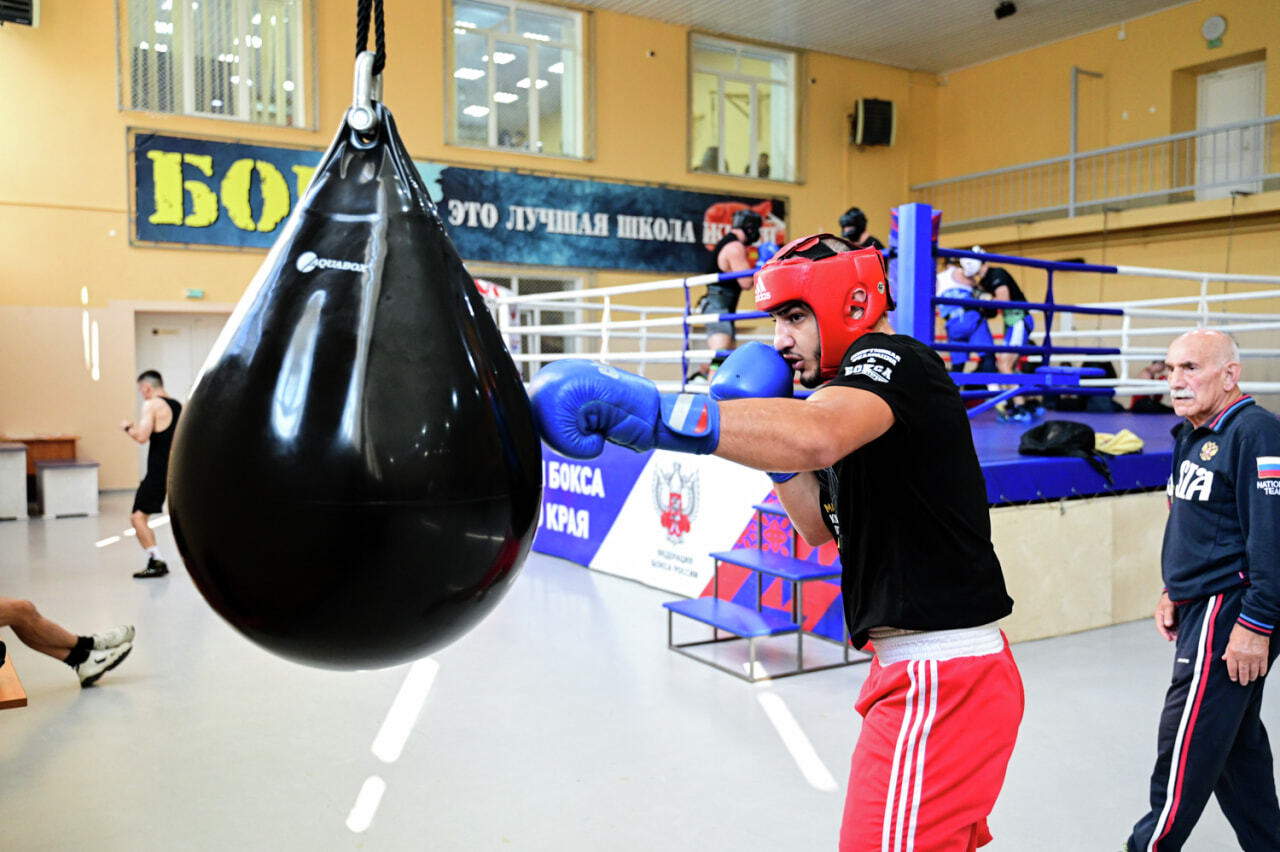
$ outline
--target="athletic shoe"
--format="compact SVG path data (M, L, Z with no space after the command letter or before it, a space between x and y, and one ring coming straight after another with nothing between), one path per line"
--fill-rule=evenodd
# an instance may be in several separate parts
M115 647L132 641L136 632L132 625L120 625L101 633L93 634L94 650L102 650Z
M119 665L129 654L132 648L132 644L127 642L113 648L92 651L87 659L75 668L83 688L93 685L104 674Z
M161 577L167 575L169 571L165 562L150 556L146 568L141 571L134 573L132 576L136 578L142 578Z

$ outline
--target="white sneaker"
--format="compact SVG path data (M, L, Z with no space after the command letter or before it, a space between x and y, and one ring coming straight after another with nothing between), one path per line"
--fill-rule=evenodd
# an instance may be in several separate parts
M101 633L92 634L94 650L102 650L115 647L132 641L135 635L135 628L131 625L119 625Z
M87 659L75 668L83 688L93 685L104 674L119 665L129 654L132 648L132 644L127 642L123 644L109 649L92 651Z

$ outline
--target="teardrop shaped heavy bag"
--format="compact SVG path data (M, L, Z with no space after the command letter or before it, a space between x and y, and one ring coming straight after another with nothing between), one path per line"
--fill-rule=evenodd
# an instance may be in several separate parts
M212 349L180 420L171 455L170 510L179 550L197 587L213 608L253 642L288 659L329 668L372 668L418 659L457 638L491 611L516 578L535 531L541 492L541 446L524 386L496 327L455 250L385 107L377 105L379 124L370 142L344 123L285 228Z

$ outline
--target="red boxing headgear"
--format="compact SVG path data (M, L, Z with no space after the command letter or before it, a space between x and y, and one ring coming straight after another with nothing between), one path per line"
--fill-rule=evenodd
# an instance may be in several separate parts
M876 248L858 249L841 237L823 233L797 239L780 248L774 256L755 276L755 302L758 310L771 311L789 302L803 302L813 311L819 331L821 350L819 376L823 381L834 377L845 354L854 341L872 328L887 311L895 307L889 289L882 257Z

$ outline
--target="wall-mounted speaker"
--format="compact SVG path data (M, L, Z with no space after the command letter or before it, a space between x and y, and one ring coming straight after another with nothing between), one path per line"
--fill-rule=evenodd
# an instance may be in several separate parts
M0 24L9 23L31 26L38 26L39 14L39 0L0 0Z
M896 114L893 102L870 98L864 98L857 101L855 112L851 117L851 128L850 143L860 146L877 145L893 145L896 134Z

